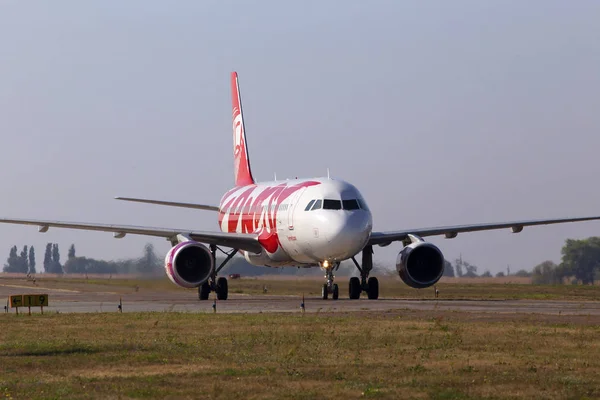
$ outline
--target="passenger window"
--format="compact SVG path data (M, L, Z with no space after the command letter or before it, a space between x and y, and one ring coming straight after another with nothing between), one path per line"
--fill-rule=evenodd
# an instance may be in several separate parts
M341 210L341 202L342 201L338 200L325 199L323 202L323 209L334 210Z
M310 210L312 206L315 201L316 200L311 200L306 207L305 210L306 211Z
M316 200L311 210L316 210L321 209L322 205L322 200L318 199L320 200Z
M357 200L356 199L353 199L349 200L342 200L342 205L344 210L356 210L360 208Z

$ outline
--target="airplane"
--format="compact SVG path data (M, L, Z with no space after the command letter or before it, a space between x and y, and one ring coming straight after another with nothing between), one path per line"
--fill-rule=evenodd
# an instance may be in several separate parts
M573 218L545 219L421 228L383 232L373 231L373 218L366 201L357 188L348 182L328 177L309 179L293 179L260 183L255 181L251 169L237 72L231 72L234 173L234 187L224 194L218 206L117 196L118 200L203 210L217 213L220 232L211 231L89 223L50 221L31 219L0 218L0 223L37 225L40 232L47 232L50 227L97 231L113 232L115 238L122 238L129 234L143 235L166 238L172 245L165 258L165 273L174 284L184 288L197 288L199 300L207 300L214 291L218 300L228 299L228 279L217 275L238 251L253 265L275 267L320 267L325 273L326 282L321 287L322 300L339 299L339 286L334 281L334 274L343 260L352 260L361 275L349 279L348 293L349 299L358 299L364 291L369 299L379 299L379 281L372 275L374 246L386 246L399 241L403 246L396 259L396 269L402 281L412 288L427 288L437 283L444 271L444 256L438 247L423 238L442 235L451 240L461 233L501 229L511 229L513 233L522 232L523 227L582 221L599 220L600 216ZM224 261L216 265L217 249L227 255ZM361 253L360 263L355 259Z

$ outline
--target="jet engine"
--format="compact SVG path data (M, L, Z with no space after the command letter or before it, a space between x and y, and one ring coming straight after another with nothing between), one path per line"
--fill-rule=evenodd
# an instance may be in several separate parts
M401 250L397 257L396 268L401 279L409 286L416 288L425 288L434 285L443 275L445 263L443 255L437 246L416 237L411 237L413 242Z
M194 241L187 241L178 244L169 250L165 258L165 266L166 274L173 283L184 288L191 288L198 287L209 278L215 266L209 249L202 244Z

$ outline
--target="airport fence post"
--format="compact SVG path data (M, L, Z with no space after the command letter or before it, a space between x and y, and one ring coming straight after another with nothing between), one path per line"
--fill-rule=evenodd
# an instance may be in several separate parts
M119 312L122 313L122 298L120 297L118 308Z
M217 301L215 298L212 306L213 312L214 313L216 313L217 307Z
M305 312L305 302L304 293L302 296L302 301L300 306L301 310L301 313L304 314Z

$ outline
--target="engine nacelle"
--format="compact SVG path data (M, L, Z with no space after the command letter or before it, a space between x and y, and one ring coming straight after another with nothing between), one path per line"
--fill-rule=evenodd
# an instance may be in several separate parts
M397 256L396 267L400 277L405 284L414 288L425 288L433 285L442 277L444 270L444 257L440 249L431 243L422 241L416 241L403 248Z
M184 288L191 288L198 287L209 278L214 268L214 263L209 249L202 244L194 241L186 241L178 244L169 250L165 258L165 266L166 274L173 283Z

